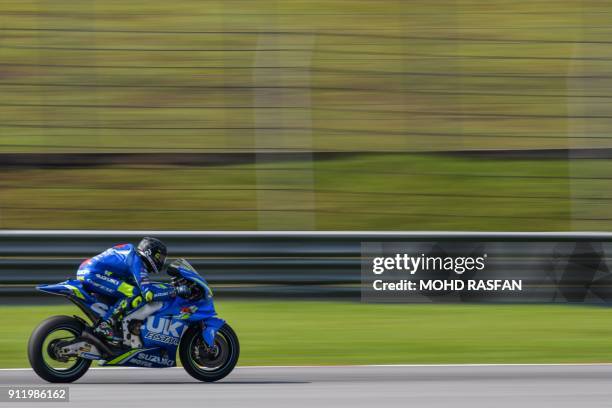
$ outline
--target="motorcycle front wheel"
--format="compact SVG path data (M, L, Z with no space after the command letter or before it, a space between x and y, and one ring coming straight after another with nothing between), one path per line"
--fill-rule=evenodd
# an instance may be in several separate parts
M69 383L75 381L85 374L91 365L91 360L75 357L63 357L58 354L58 349L57 345L61 342L74 340L79 337L84 328L82 323L78 320L72 317L66 316L53 316L42 322L33 332L28 343L28 358L31 366L36 373L43 379L49 382L56 383Z
M179 353L182 364L185 370L195 379L206 382L214 382L220 380L228 375L235 367L239 358L240 350L238 338L235 332L228 324L224 324L218 331L215 338L213 347L208 347L204 341L201 328L197 326L191 326L182 338L179 348Z

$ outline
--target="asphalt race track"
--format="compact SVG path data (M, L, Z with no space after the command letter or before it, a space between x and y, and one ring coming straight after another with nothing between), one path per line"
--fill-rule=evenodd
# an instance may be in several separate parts
M612 365L452 365L446 366L260 367L240 367L222 382L211 384L194 382L181 368L165 369L92 369L78 383L70 384L70 403L55 403L51 406L96 407L250 407L412 407L540 407L612 407ZM31 370L0 370L0 385L45 384ZM10 404L19 407L42 407L41 403L21 403Z

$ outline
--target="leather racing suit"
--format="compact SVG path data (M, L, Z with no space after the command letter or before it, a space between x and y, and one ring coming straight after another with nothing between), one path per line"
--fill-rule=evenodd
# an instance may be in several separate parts
M159 283L151 283L145 266L135 247L131 244L119 244L83 262L77 272L77 279L82 280L85 288L95 292L118 300L111 306L103 317L103 321L114 323L120 321L126 312L134 309L147 302L168 300L176 296L176 292L171 285Z

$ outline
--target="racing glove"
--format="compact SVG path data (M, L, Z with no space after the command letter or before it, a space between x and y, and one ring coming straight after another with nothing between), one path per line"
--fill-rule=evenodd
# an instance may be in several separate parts
M188 286L184 285L183 285L176 287L176 291L177 295L183 298L188 298L190 295L191 297L191 290Z

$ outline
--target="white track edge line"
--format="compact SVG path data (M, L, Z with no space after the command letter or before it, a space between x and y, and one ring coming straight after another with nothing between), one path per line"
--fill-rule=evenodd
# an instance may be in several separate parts
M361 365L288 365L266 366L237 366L236 369L264 369L287 368L344 368L388 368L415 367L419 368L436 367L544 367L567 366L608 366L612 367L612 363L498 363L468 363L464 364L383 364ZM94 367L90 370L125 370L136 369L136 370L147 369L145 367ZM0 368L0 371L32 371L32 368ZM170 367L168 368L181 369L183 367Z

